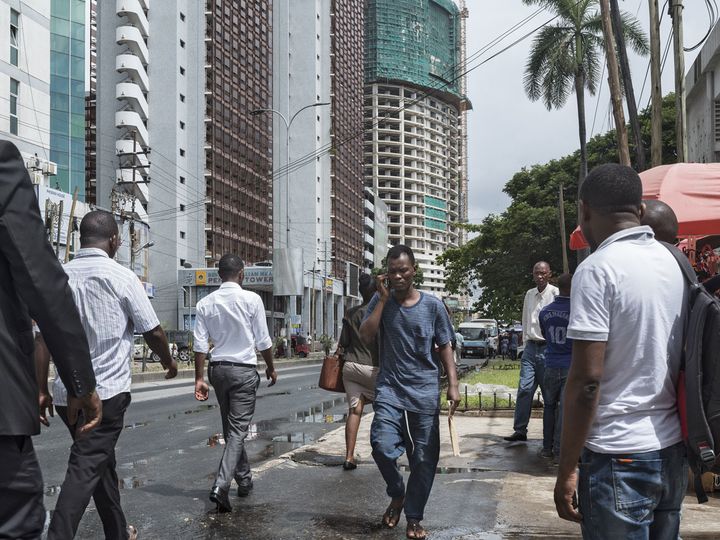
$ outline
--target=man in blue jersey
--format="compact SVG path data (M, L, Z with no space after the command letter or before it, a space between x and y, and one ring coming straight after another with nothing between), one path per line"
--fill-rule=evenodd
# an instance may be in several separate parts
M544 380L545 396L543 419L543 447L540 453L541 457L551 458L559 456L562 412L562 396L572 357L572 340L566 337L570 313L570 295L572 275L567 273L561 275L558 279L559 294L554 301L542 309L539 315L539 321L542 334L546 341Z
M443 366L448 380L447 398L450 403L450 415L455 409L460 399L452 347L454 332L446 309L441 300L414 288L415 259L411 248L398 244L389 250L387 257L388 272L377 276L377 292L369 304L360 329L360 337L368 343L377 335L380 354L380 369L377 377L374 407L375 414L371 428L372 455L387 485L387 493L391 501L383 516L383 526L395 528L404 509L407 521L406 537L412 539L424 539L428 533L420 523L432 486L439 457L440 376ZM406 451L411 471L406 488L396 460ZM434 347L438 347L438 354L433 354Z

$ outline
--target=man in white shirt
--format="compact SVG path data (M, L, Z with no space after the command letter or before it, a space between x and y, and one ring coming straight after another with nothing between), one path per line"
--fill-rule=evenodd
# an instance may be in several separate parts
M681 506L687 483L687 464L677 408L676 387L681 360L688 291L680 269L672 254L654 239L652 228L640 224L644 208L641 201L642 185L638 174L629 167L609 163L592 169L580 189L580 226L594 253L579 266L573 278L568 336L574 340L572 363L566 385L560 461L554 496L559 517L581 523L584 539L638 538L661 539L678 538Z
M272 387L277 379L272 356L272 342L267 329L265 309L260 296L241 287L244 275L244 263L237 255L227 254L219 260L218 273L223 283L219 289L197 303L194 333L195 371L195 397L199 400L208 400L209 387L204 381L204 365L211 341L214 346L211 360L208 366L208 379L215 389L221 413L225 446L216 479L209 496L210 500L216 503L220 512L228 512L232 510L228 494L233 477L238 485L238 497L248 496L253 487L252 478L244 443L255 408L256 392L260 382L257 366L256 350L260 351L266 366L265 373Z
M552 275L550 265L544 261L540 261L533 266L533 277L536 287L527 291L524 299L522 317L524 351L521 360L521 369L514 416L514 433L504 439L511 442L527 440L527 427L529 422L534 394L539 386L543 392L545 340L540 327L539 316L541 309L553 302L558 293L558 288L548 283Z
M96 381L96 390L103 403L103 416L100 426L86 436L76 437L76 429L85 422L81 415L73 425L67 415L67 391L61 379L55 378L52 402L41 387L40 404L52 407L53 401L60 416L69 429L74 441L69 458L67 471L48 531L48 539L72 539L92 495L107 538L119 539L132 538L138 533L133 527L128 528L121 506L116 470L115 446L122 430L125 411L130 403L131 365L134 332L141 333L153 351L159 355L162 365L168 371L166 379L177 375L177 365L170 355L167 339L138 277L131 271L113 260L121 242L114 216L108 212L98 210L86 214L80 225L81 247L74 259L64 266L88 341ZM46 367L49 355L40 360ZM45 366L39 370L47 373Z

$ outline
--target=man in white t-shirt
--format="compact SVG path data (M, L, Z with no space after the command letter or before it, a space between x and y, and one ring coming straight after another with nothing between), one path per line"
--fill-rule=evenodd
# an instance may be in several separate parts
M677 410L676 385L680 366L687 297L686 285L677 262L664 246L655 240L652 228L639 225L644 209L641 201L642 185L637 172L626 166L607 164L592 169L580 190L580 226L594 253L579 266L573 278L568 336L574 340L572 364L566 385L560 463L554 495L558 514L564 519L579 522L585 539L644 538L678 538L680 510L687 483L687 463Z

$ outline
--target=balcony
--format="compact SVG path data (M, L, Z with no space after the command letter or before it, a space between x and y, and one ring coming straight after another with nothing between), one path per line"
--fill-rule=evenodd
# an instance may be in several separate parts
M131 104L131 105L136 112L142 112L143 119L147 120L149 116L149 108L148 103L139 85L130 82L116 83L116 98L119 100L124 100Z
M149 53L147 45L139 29L132 26L121 26L116 29L116 42L121 45L127 45L133 54L139 57L143 65L147 65L149 62Z
M375 210L374 205L372 202L366 199L364 199L364 205L365 209L372 213L374 213Z
M364 217L364 225L370 228L370 229L374 229L374 221L367 217Z
M149 91L149 78L146 70L139 57L132 54L121 54L116 57L116 71L123 73L127 73L135 83L139 84L143 91Z
M133 184L136 192L135 194L145 202L147 202L148 189L147 178L142 175L147 173L148 169L137 169L133 179L133 170L127 168L119 169L119 168L115 170L115 175L116 182L123 184L126 191L133 192Z
M374 246L374 238L370 235L366 233L364 235L364 243L370 246Z
M125 111L117 111L115 114L115 124L117 128L127 128L130 130L134 130L137 134L139 144L144 147L149 146L149 134L146 126L145 126L139 113L127 110Z
M364 260L369 262L370 263L374 263L374 257L373 253L368 250L364 250Z
M147 17L139 0L117 0L116 5L116 12L119 17L127 17L130 23L134 26L138 28L143 36L146 37L149 35L149 23Z

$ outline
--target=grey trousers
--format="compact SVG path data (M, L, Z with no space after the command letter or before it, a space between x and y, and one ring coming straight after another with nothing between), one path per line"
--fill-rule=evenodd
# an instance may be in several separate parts
M240 366L215 366L211 363L208 369L208 378L215 391L221 413L225 446L215 483L215 486L227 491L234 477L238 485L249 485L252 480L250 468L244 443L255 410L256 392L260 382L260 377L255 368Z

